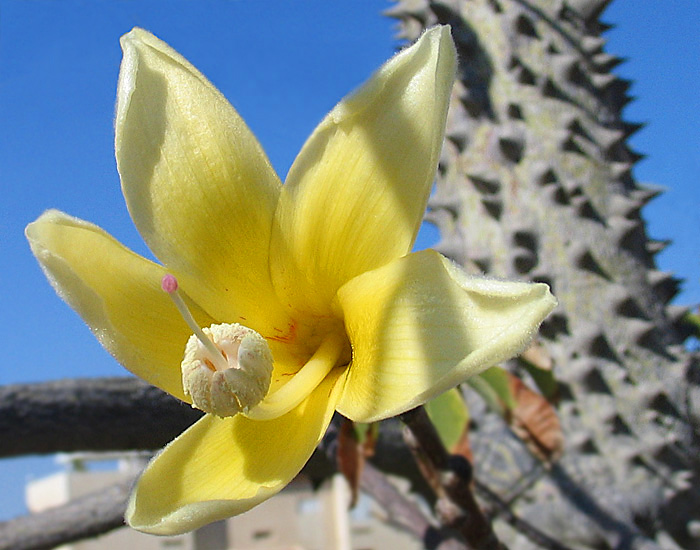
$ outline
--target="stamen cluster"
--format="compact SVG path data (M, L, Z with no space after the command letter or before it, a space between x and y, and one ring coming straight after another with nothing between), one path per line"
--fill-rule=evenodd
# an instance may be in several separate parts
M194 334L189 338L181 366L183 385L185 394L191 397L194 407L221 417L232 416L246 411L260 402L266 395L269 389L273 367L273 358L265 339L252 329L238 324L217 324L201 330L216 347L225 361L225 365L221 364L220 358L214 358L200 339Z

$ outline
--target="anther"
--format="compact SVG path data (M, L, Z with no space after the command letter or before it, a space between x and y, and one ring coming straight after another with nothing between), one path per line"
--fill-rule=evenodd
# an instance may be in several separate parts
M161 288L170 295L185 321L194 333L188 340L181 366L184 393L192 398L192 406L209 413L224 417L246 412L260 403L267 394L270 386L273 367L273 358L266 340L254 330L238 324L218 324L202 329L198 326L179 293L177 279L169 274L162 277Z

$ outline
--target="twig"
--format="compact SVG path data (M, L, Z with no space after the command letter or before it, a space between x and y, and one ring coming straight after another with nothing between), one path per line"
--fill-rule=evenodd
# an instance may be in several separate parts
M116 485L44 512L17 518L0 524L0 550L41 550L103 534L123 525L123 517L130 488L135 480L131 478ZM415 504L399 492L376 467L367 462L364 468L360 482L362 490L371 495L387 512L390 523L396 525L423 542L428 550L464 550L464 546L432 525ZM332 473L329 463L324 457L334 454L334 425L324 440L319 451L303 471L308 474L326 477Z
M0 388L0 457L77 451L150 450L162 447L200 417L201 413L139 379L119 378L66 380L32 384L19 384ZM398 431L390 421L383 426L372 463L381 471L409 479L414 489L431 499L430 489L412 461L406 459L408 452ZM303 471L319 483L335 471L326 458L328 442L335 437L332 425L328 436L321 445L321 453L315 453ZM430 447L432 456L440 457L441 486L461 466L469 466L467 462L457 463L442 449ZM503 518L532 540L536 540L538 529L519 519L506 505L496 505ZM79 525L76 519L76 527L93 536L105 529L105 523L98 527L89 520ZM0 524L4 530L10 525L30 525L35 521L54 521L42 515L44 519L21 518ZM442 514L455 516L452 500L444 497L436 503ZM459 483L468 485L469 471L455 477ZM425 539L427 522L416 535L427 543L432 535ZM564 548L551 545L543 546L553 549ZM434 548L444 548L439 541ZM54 531L49 525L47 532Z
M551 550L572 550L568 547L563 545L525 520L516 515L507 503L501 499L498 495L485 485L477 480L474 481L476 492L494 508L496 514L500 516L515 529L524 535L532 542L542 549Z
M465 550L465 546L461 542L441 531L433 525L429 521L413 502L408 499L388 480L386 476L369 463L365 463L360 478L360 486L363 491L371 496L387 513L389 523L405 531L423 542L425 548L429 550Z
M508 550L497 538L488 519L480 509L471 490L472 472L470 463L463 457L449 454L422 406L400 415L401 419L406 425L405 437L427 479L434 489L438 498L436 505L436 511L444 525L457 530L474 550Z
M423 480L418 471L404 466L397 466L397 462L406 462L409 457L405 444L398 438L393 437L396 432L391 422L384 422L380 431L380 436L372 462L365 462L360 477L360 489L374 499L387 512L387 522L403 530L424 544L427 550L469 550L450 533L436 527L431 522L416 505L397 489L387 478L386 472L399 473L405 479L414 480L414 485L424 485ZM336 414L313 458L319 459L319 455L324 457L328 463L336 464L340 425L344 418ZM374 459L383 455L391 456L395 459L379 464ZM393 466L387 467L392 462Z
M0 550L41 550L53 548L56 546L99 535L120 527L125 524L123 518L130 489L134 482L133 477L106 489L102 489L58 507L52 508L44 512L21 517L0 523Z

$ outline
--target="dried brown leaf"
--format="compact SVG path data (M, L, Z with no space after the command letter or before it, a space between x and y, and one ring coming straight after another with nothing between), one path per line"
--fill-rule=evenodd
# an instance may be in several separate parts
M506 418L514 432L522 439L532 453L545 462L553 462L561 455L563 448L563 435L560 423L554 407L541 395L530 389L517 377L510 375L510 388L516 402L516 406L508 411Z
M379 425L375 424L355 424L348 419L344 419L340 428L336 458L338 469L348 482L351 492L350 509L356 505L361 475L366 459L374 455Z

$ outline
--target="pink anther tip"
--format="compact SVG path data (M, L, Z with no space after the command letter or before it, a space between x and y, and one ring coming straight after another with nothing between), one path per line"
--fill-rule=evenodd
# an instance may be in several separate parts
M161 288L166 292L170 294L174 293L178 288L178 283L176 278L171 274L167 274L162 277L161 283Z

